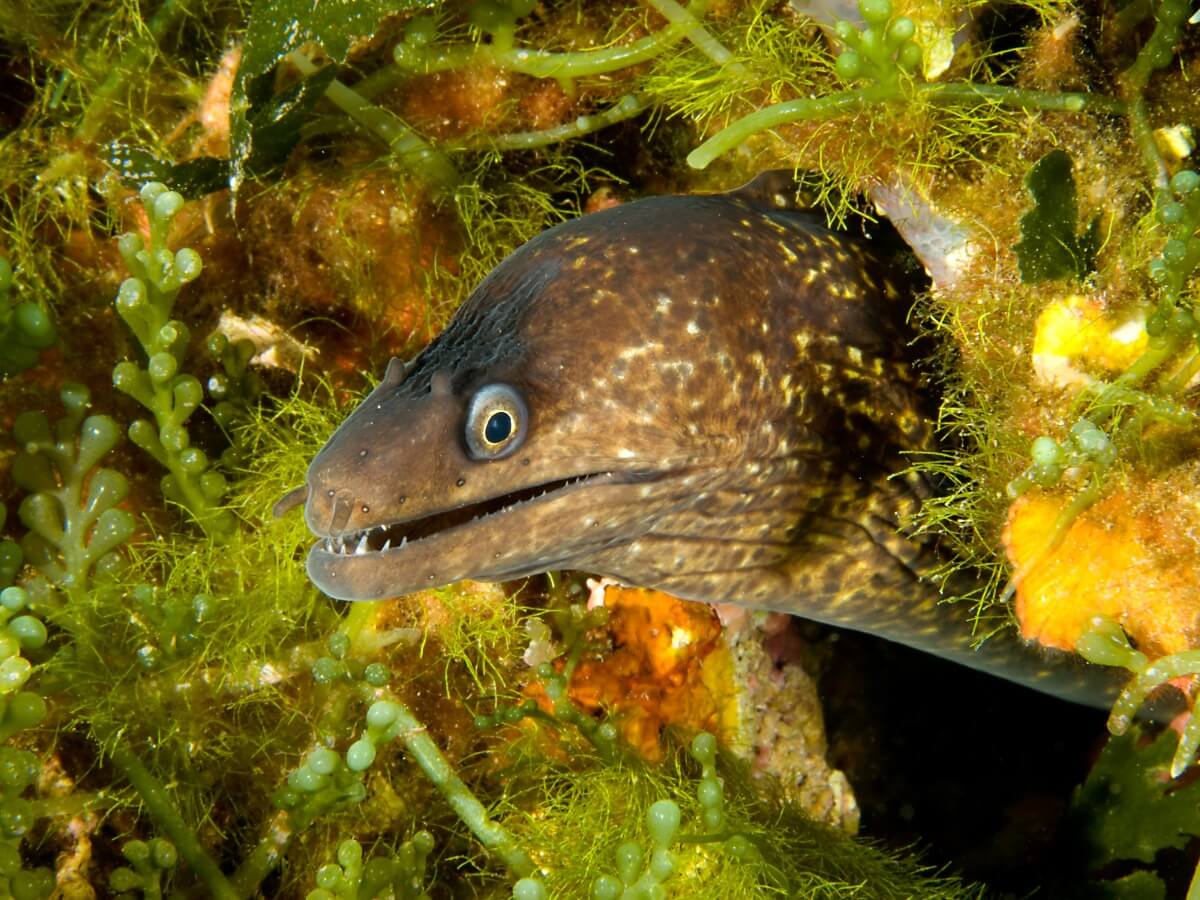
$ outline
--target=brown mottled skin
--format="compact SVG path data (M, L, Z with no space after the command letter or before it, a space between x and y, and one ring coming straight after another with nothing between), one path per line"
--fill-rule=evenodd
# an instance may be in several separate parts
M1011 634L972 652L964 609L938 605L939 591L922 577L938 563L932 546L899 530L927 490L917 477L905 474L905 451L928 446L926 402L907 362L906 303L865 244L827 230L813 216L785 208L769 176L725 195L656 197L626 204L556 226L518 249L484 280L443 332L407 367L394 360L382 382L340 427L309 468L305 521L320 538L308 557L309 576L327 595L348 600L378 599L465 579L508 580L558 568L580 569L697 600L768 608L874 633L1088 701L1103 697L1068 659L1027 655L1031 665L1013 671L1020 644ZM516 415L519 445L502 459L476 458L465 437L471 397L494 383L523 397L528 414Z

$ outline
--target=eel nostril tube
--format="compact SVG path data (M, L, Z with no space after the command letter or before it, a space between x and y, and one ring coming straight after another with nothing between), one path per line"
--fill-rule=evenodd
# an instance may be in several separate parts
M281 499L276 502L272 508L274 517L280 518L292 509L303 504L307 501L309 493L309 486L305 484L286 493Z
M352 512L354 498L351 492L344 490L338 492L333 501L328 532L333 533L342 532L349 520Z

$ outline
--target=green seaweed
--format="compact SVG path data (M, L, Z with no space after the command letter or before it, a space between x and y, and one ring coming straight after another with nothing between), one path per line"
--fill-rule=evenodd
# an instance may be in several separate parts
M2 621L5 748L0 748L0 892L44 897L67 829L96 820L93 887L142 894L373 896L383 891L488 896L586 896L596 882L676 896L969 897L981 890L806 822L719 750L699 756L674 745L664 766L629 757L611 723L573 706L566 685L581 654L603 653L600 621L550 597L547 614L531 620L538 584L518 599L461 587L408 603L346 607L321 598L303 577L308 534L300 518L270 519L271 504L304 480L304 468L384 354L409 352L510 249L592 200L729 183L765 163L809 166L822 204L834 213L897 170L936 171L946 184L1005 174L1016 197L1022 168L1065 126L1083 193L1098 165L1088 148L1113 137L1088 112L1125 112L1155 200L1155 216L1126 231L1137 190L1114 178L1112 243L1096 251L1097 277L1111 273L1115 252L1155 284L1152 355L1127 374L1082 392L1077 407L1017 435L976 381L954 381L941 420L957 431L937 463L954 481L937 515L958 548L1000 571L992 550L1003 484L1026 469L1026 490L1082 486L1080 504L1193 428L1195 202L1187 173L1152 149L1152 128L1170 107L1172 49L1184 36L1180 3L1132 4L1119 14L1131 42L1153 30L1113 97L1015 87L985 33L969 35L944 82L924 81L920 10L870 3L831 54L813 24L769 4L605 6L514 3L442 4L432 20L425 5L252 3L247 23L238 4L120 3L80 8L55 3L1 17L0 37L22 65L11 92L25 119L2 140L6 252L21 262L19 286L57 325L63 372L116 413L90 430L86 397L68 391L63 424L42 416L59 388L47 365L3 384L5 405L18 423L12 479L28 496L0 549ZM149 247L120 242L143 289L127 287L122 308L138 342L119 379L152 412L134 432L175 478L169 498L215 468L174 472L168 447L207 440L196 412L205 401L237 452L222 456L223 482L179 521L157 510L158 459L118 447L127 402L111 403L103 375L120 354L107 329L114 310L99 299L121 278L111 235L137 227L140 211L121 186L162 180L193 197L228 185L232 174L238 207L218 195L186 208L155 188L148 199ZM249 345L216 341L212 360L188 356L223 306L262 317L320 351L321 378L274 369L255 379ZM314 288L303 302L256 260L271 240L318 248L337 239L337 217L305 219L304 201L338 186L342 215L363 210L371 225L341 259L304 270ZM232 163L193 139L207 74L245 27L245 58L232 100ZM389 266L388 245L411 240L420 302L403 326L370 303L363 274ZM947 324L958 348L1026 342L1029 311L1006 295L1004 262L987 322ZM688 173L683 159L726 123L739 150L705 183ZM798 100L800 117L742 145L737 118ZM406 96L444 89L446 122L406 118ZM278 190L299 201L270 224L245 215ZM35 785L61 764L74 785L63 798L38 793ZM524 667L520 650L532 636L556 655L546 667ZM645 816L675 807L679 827L654 835ZM1098 43L1091 65L1108 73L1123 57ZM1183 659L1143 673L1127 703ZM439 604L446 620L422 622L412 603ZM206 278L184 288L199 267L180 242L203 250ZM1022 385L1014 354L991 377ZM547 712L521 695L532 681L550 698ZM350 189L373 166L379 197ZM478 100L480 116L456 120L462 99ZM1137 871L1124 880L1153 892L1152 874ZM1056 235L1079 240L1074 214Z
M1134 872L1142 877L1130 890L1153 891L1157 877L1150 868L1165 848L1183 849L1200 831L1197 797L1200 793L1200 783L1178 784L1168 775L1169 763L1174 753L1176 737L1170 729L1152 737L1136 724L1125 734L1111 737L1085 781L1072 797L1071 817L1086 847L1088 868L1095 874L1117 863L1131 861L1144 864Z
M37 363L41 351L53 345L57 340L57 332L53 322L41 307L29 301L13 304L9 298L12 287L13 272L8 260L0 255L0 377L8 377L29 368Z
M121 439L116 421L107 416L84 416L91 396L83 385L66 384L59 394L67 413L53 427L42 411L29 411L18 416L12 434L22 449L13 462L13 480L28 493L18 510L21 521L29 530L22 542L23 558L74 601L86 595L94 572L113 574L122 561L114 551L134 533L134 517L118 506L128 494L128 481L120 472L96 465Z
M364 863L362 845L354 840L344 841L337 849L337 862L323 865L316 875L317 889L307 895L306 900L372 900L377 897L392 897L396 900L428 900L429 896L425 889L426 862L434 846L433 836L428 831L419 831L402 844L394 855L375 855Z
M259 0L252 5L247 22L243 56L234 86L232 103L230 183L235 192L245 178L282 163L299 138L301 124L316 103L334 83L335 67L302 72L305 79L278 95L272 91L271 72L286 57L295 62L308 59L299 53L304 44L316 43L334 63L344 62L354 42L373 35L382 19L401 11L428 8L427 0L410 0L402 4L372 0L368 2L316 5L298 0ZM334 101L344 108L355 101L344 93ZM406 136L408 132L401 124L398 129Z
M178 855L172 844L164 839L155 839L149 842L138 840L128 841L121 849L121 854L130 865L114 869L109 877L109 886L120 895L138 891L145 900L159 900L164 894L162 886L163 877L173 870L178 860Z
M1069 155L1058 148L1044 155L1030 170L1025 180L1025 186L1034 202L1033 208L1022 217L1020 223L1022 239L1015 247L1022 281L1032 283L1065 277L1084 278L1095 268L1095 256L1099 241L1099 216L1093 217L1083 231L1077 234L1077 206L1076 189Z
M144 367L130 361L120 362L113 370L113 386L132 397L154 415L155 422L139 418L128 427L129 438L168 470L161 483L164 498L183 507L198 525L213 536L228 535L233 527L232 514L219 506L226 491L226 477L212 468L204 450L192 445L186 423L201 403L203 390L197 378L179 371L188 349L190 331L182 321L170 317L180 289L201 274L200 256L189 247L173 252L166 245L171 222L184 203L183 198L155 181L143 187L140 195L150 222L150 243L148 248L139 234L126 233L117 246L134 276L123 281L116 302L118 313L134 333L147 360Z

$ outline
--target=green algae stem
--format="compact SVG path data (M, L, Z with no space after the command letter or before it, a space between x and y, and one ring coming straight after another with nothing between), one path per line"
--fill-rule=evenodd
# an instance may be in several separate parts
M603 111L578 117L575 121L537 131L517 132L495 136L485 135L447 144L458 149L505 151L512 150L526 150L549 146L589 134L635 117L649 108L649 103L644 98L631 94L623 97L615 104Z
M794 122L823 120L870 105L905 99L893 84L881 84L838 92L816 98L801 98L759 109L735 121L689 153L686 163L694 169L704 169L716 159L738 147L754 134ZM994 85L952 84L918 84L911 87L913 94L936 104L959 105L975 103L994 104L1028 110L1081 112L1085 111L1118 114L1126 111L1126 105L1119 100L1092 94L1033 91Z
M175 845L181 857L203 882L216 900L240 900L240 896L202 845L193 831L180 814L163 786L135 754L120 742L111 748L110 758L137 791L151 817Z
M607 74L653 59L669 46L694 33L700 22L692 12L679 7L685 17L672 22L655 34L640 39L630 44L593 50L558 52L484 44L446 47L427 47L413 40L407 40L397 45L393 53L395 64L403 70L425 74L460 69L479 61L538 78L574 79ZM707 4L693 2L690 9L701 14Z
M434 187L440 190L450 190L460 181L460 175L450 160L389 111L371 103L353 89L334 78L326 90L326 97L361 126L387 144L392 153L424 175ZM287 59L307 78L320 70L302 51L289 52Z
M384 698L376 701L367 712L368 733L348 749L346 756L347 765L353 770L365 769L373 762L376 743L391 739L398 739L454 811L485 848L496 854L511 872L523 878L533 875L538 870L531 858L518 844L512 834L489 815L487 809L457 774L429 735L425 726L391 692L384 690L373 695Z

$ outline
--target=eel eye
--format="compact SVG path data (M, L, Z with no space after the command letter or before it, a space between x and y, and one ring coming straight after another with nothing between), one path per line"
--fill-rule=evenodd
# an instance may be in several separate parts
M476 459L500 459L515 451L522 442L527 426L527 410L521 395L512 386L497 383L483 387L471 398L466 421L465 437L470 452Z

